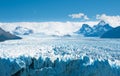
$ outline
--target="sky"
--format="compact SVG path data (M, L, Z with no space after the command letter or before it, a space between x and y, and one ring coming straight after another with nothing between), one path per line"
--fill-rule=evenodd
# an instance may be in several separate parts
M111 18L115 19L114 22L117 18L118 22L120 19L120 0L0 0L0 22L42 22L55 21L59 21L63 22L66 21L94 21L100 19L105 19L105 20L109 18L110 20ZM109 23L110 21L108 20L108 21Z

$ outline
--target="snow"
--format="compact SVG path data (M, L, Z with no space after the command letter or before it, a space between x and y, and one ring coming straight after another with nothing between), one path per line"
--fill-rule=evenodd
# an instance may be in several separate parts
M56 37L43 35L33 34L35 35L24 36L20 35L24 38L21 40L11 40L3 42L0 43L0 75L3 76L12 76L10 75L17 76L63 76L119 76L120 74L120 39L114 40L116 39L108 39L90 38L86 38L77 36L67 37Z
M33 33L33 31L31 29L25 28L18 26L12 31L13 34L18 35L28 35Z

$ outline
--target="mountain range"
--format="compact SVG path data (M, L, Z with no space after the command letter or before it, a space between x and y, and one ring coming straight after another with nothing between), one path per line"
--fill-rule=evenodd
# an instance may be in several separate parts
M106 32L112 29L113 29L113 27L109 25L109 24L104 21L100 21L97 25L95 25L92 27L87 24L83 24L81 28L75 33L80 34L81 34L85 36L86 37L100 37Z

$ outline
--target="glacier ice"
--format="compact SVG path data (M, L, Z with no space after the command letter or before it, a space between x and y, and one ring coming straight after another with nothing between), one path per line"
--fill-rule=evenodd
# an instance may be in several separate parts
M23 38L22 40L11 40L3 42L0 43L0 75L3 76L119 76L120 74L120 40L118 39L106 39L92 38L72 37L68 38L70 37L51 37L53 36L47 37L42 37L34 36L34 37L31 34L30 36ZM36 37L38 38L33 38Z
M119 76L120 74L120 68L118 67L113 67L110 65L108 60L101 61L97 60L96 60L91 64L87 65L85 65L89 63L89 57L86 57L86 55L83 59L69 60L65 61L61 60L60 61L58 57L53 63L50 59L51 58L46 58L44 61L41 57L37 59L35 58L30 58L30 60L24 61L26 60L22 60L24 59L22 58L27 59L27 57L21 57L17 58L19 62L18 64L16 59L12 62L11 63L9 59L4 60L6 59L1 59L0 61L1 65L0 65L2 70L0 70L0 74L3 76ZM26 62L29 61L28 63Z

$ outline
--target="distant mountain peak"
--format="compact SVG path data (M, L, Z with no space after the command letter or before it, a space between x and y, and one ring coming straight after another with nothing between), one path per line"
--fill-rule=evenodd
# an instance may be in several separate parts
M103 21L101 21L96 25L95 25L92 27L91 27L87 24L83 24L82 27L75 33L82 34L87 37L99 37L104 33L107 31L112 29L113 27L109 25L109 24L102 20Z
M33 33L33 30L19 26L18 26L13 30L13 34L18 35L28 35Z
M105 21L101 20L98 24L98 25L102 25L103 26L107 24Z
M84 34L92 31L92 28L87 24L83 24L81 28L77 31L74 33L80 34Z
M83 24L82 27L91 27L87 24Z

